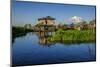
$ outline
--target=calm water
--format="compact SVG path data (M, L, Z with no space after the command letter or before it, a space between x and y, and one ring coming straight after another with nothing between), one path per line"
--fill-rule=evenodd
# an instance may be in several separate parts
M30 65L45 64L58 63L73 62L88 61L95 61L96 58L95 53L95 47L96 47L95 43L87 43L75 44L71 44L55 43L51 43L47 41L47 39L48 35L43 33L39 34L41 33L29 33L24 36L17 37L15 38L12 46L13 46L12 49L12 55L13 59L12 57L13 60L12 61L13 65Z

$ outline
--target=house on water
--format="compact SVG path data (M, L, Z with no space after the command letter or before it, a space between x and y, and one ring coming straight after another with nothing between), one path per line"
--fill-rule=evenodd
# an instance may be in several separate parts
M55 27L55 18L49 17L51 16L45 16L47 17L38 18L38 21L36 25L35 26L35 31L54 31Z

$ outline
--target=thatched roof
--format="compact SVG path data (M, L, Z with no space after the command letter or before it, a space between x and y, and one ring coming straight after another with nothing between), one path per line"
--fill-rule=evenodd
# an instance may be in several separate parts
M38 21L41 20L54 20L56 19L49 16L45 16L47 17L39 18L38 17Z

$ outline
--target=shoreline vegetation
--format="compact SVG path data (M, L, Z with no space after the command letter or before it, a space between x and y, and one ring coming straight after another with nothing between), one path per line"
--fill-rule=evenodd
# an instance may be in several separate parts
M29 29L22 27L15 26L17 27L13 26L12 29L12 37L19 37L25 35L27 34L25 33L32 32L34 31L31 29Z
M46 33L47 32L55 32L50 36L48 36L47 40L51 42L55 42L60 43L58 42L63 43L80 43L95 42L96 40L96 19L91 20L90 22L82 21L77 23L65 24L59 24L55 25L55 18L53 18L49 16L41 18L38 18L38 23L35 25L34 26L30 24L26 24L23 26L12 26L12 38L21 37L19 36L24 36L29 32L37 32L39 33L44 32L44 34L41 35L47 34Z
M16 26L12 26L12 42L13 44L15 40L13 40L17 37L24 36L29 32L33 32L33 30L32 29L28 29L24 27Z
M75 30L68 30L66 31L61 29L55 32L54 33L52 36L48 38L49 41L53 42L57 42L60 43L58 42L67 43L82 43L95 42L96 38L96 35L95 30L81 30L83 31Z
M52 35L47 38L48 43L49 42L56 43L65 43L69 44L74 43L84 43L95 42L96 40L96 31L94 30L67 30L59 29L53 33L52 34ZM28 33L30 32L34 32L33 31L32 29L28 29L23 27L12 27L12 35L13 39L17 37L24 36Z

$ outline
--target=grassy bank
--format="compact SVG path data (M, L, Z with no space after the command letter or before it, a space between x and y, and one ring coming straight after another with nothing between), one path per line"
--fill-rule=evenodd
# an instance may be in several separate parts
M71 43L81 43L84 42L82 43L87 42L95 42L96 35L95 37L96 32L92 30L84 30L80 31L76 30L67 30L65 31L60 29L60 30L57 31L52 35L53 36L48 39L53 42L58 42Z

